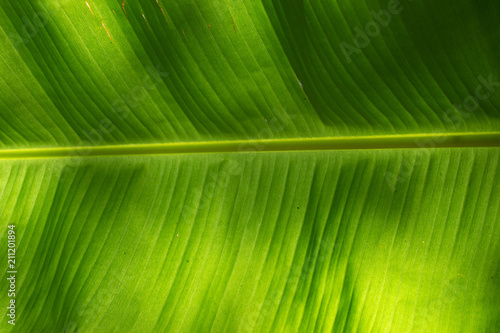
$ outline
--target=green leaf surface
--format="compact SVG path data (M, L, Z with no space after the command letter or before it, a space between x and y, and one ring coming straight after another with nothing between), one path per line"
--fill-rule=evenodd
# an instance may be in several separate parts
M500 7L497 0L414 0L316 1L286 0L236 1L166 0L64 0L36 1L1 1L0 7L0 254L3 272L0 287L0 303L5 310L15 298L15 327L5 315L0 322L0 332L496 332L500 330L500 64ZM8 265L8 225L15 225L15 274ZM15 297L10 296L9 276L16 275Z
M156 157L137 157L82 159L69 167L64 159L53 163L42 161L13 161L4 163L5 176L0 179L4 191L1 198L3 218L16 223L18 255L18 320L15 330L56 332L171 331L387 331L494 331L498 326L499 311L498 254L500 250L499 207L500 203L499 156L497 148L471 149L438 149L432 152L389 150L382 151L243 154L236 157L230 154ZM3 283L0 293L7 294L7 286ZM392 174L400 175L397 180L386 176Z

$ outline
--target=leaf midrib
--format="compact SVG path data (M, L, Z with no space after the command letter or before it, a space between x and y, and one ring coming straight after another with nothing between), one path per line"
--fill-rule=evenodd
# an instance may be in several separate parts
M352 150L367 149L394 149L409 148L413 149L463 147L500 147L500 132L465 132L463 133L455 133L395 135L362 136L350 137L333 137L251 140L189 142L171 143L97 146L61 147L53 148L0 150L0 160L17 159L64 158L119 156L180 154L233 153L254 151L259 152L296 151Z

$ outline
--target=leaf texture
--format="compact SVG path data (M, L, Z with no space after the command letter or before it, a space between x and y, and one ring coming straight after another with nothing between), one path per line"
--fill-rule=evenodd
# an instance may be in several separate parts
M500 11L494 0L489 0L480 6L471 1L447 1L437 4L431 1L401 1L387 26L363 40L359 32L366 35L366 24L376 21L373 13L384 13L392 2L368 1L355 4L326 0L312 3L300 1L181 2L127 1L101 1L7 2L0 5L1 39L5 48L2 54L2 90L1 145L6 148L29 148L86 145L252 139L264 138L272 120L287 125L273 137L278 138L484 131L499 131L498 60L499 51L496 23L500 17ZM357 52L346 58L341 43L360 47ZM486 98L467 101L478 93Z
M16 326L9 325L6 315L0 322L0 332L500 332L500 81L500 7L497 0L414 1L278 0L179 0L25 1L0 1L0 183L1 263L7 263L8 225L16 225ZM9 273L5 269L0 286L0 304L9 305Z
M19 252L19 319L16 329L23 331L110 331L374 331L417 332L440 331L493 331L498 328L500 307L498 296L499 249L499 156L497 148L464 148L406 152L400 150L341 152L281 153L169 157L144 157L80 159L76 165L61 161L23 161L2 162L2 217L17 226ZM6 286L2 285L0 292L6 295Z

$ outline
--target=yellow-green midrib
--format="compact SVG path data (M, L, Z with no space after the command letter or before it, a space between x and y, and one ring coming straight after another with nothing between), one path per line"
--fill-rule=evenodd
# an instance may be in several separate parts
M147 155L218 153L257 152L284 151L344 150L375 149L401 149L405 148L412 149L466 147L500 147L500 132L484 132L480 133L453 133L431 134L339 137L302 138L286 139L251 140L217 141L145 144L125 145L111 145L101 146L81 145L73 147L60 147L56 148L0 150L0 159L24 159L80 157Z

